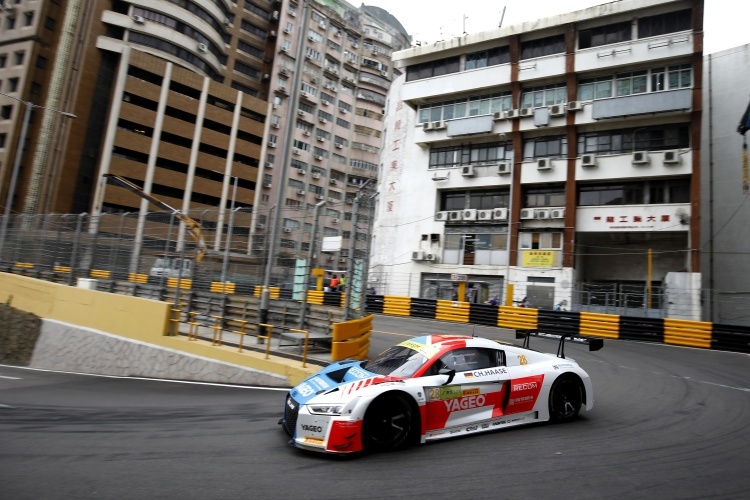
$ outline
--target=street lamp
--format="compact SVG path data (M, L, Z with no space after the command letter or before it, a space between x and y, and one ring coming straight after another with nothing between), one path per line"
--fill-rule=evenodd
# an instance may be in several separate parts
M32 110L33 108L46 109L70 118L76 118L76 115L71 113L38 105L1 92L0 95L13 99L21 103L26 107L16 152L9 185L4 213L0 230L0 257L2 256L12 204L21 163L25 141Z

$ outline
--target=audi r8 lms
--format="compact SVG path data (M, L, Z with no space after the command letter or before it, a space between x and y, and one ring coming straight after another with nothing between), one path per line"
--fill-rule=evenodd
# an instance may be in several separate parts
M595 401L589 376L575 361L564 357L564 342L567 335L561 336L557 355L542 353L528 348L528 335L522 346L469 336L425 335L402 342L368 361L344 361L331 364L295 387L287 394L283 416L279 422L291 438L290 444L302 449L337 454L398 449L408 445L544 421L568 421L574 419L582 408L591 410ZM590 339L589 350L598 350L602 345L601 339Z

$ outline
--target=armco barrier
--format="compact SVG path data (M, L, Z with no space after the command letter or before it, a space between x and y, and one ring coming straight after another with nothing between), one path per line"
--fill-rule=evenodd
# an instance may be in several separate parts
M703 348L711 348L711 333L712 324L709 322L704 322L670 319L664 319L664 343L671 344Z
M370 347L370 338L372 327L373 314L363 318L334 324L332 328L332 361L355 358L361 360L366 358Z
M517 330L531 330L554 334L566 333L620 340L629 340L750 353L750 328L706 322L665 318L646 318L597 313L542 310L531 308L511 307L406 297L367 295L367 312L486 325Z
M462 302L442 300L438 300L436 309L435 318L439 320L448 321L468 323L469 317L470 304L466 302Z

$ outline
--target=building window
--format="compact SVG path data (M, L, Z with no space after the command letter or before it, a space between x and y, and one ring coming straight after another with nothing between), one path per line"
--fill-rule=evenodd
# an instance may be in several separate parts
M519 248L523 250L532 249L543 249L558 250L562 248L562 233L556 232L549 233L531 232L523 232L519 234Z
M564 158L567 154L567 138L564 136L551 136L524 140L524 151L523 160L530 160L540 158Z
M449 191L444 191L440 193L440 211L454 211L467 209L488 210L496 208L507 208L509 205L509 189L500 190L491 189L489 190Z
M567 102L567 88L565 84L553 84L549 85L530 88L522 90L521 105L522 108L535 108L544 107Z
M638 20L638 38L644 38L656 36L682 31L690 30L692 26L692 13L690 9L651 16L642 18Z
M446 234L441 263L459 265L501 265L505 263L507 251L507 233L491 233L489 234Z
M0 149L1 149L5 148L7 139L7 134L5 133L0 133Z
M581 30L578 35L579 39L579 48L583 49L618 43L632 40L632 26L630 21L622 22L589 29Z
M6 120L11 118L13 107L12 105L3 105L5 106L0 107L0 119Z
M531 187L524 189L523 200L523 207L526 208L553 207L558 207L565 206L565 190L563 186L557 187L554 186L550 187Z
M465 70L475 69L490 66L508 63L510 62L509 47L506 46L468 54L466 55L465 66Z
M422 63L407 67L407 72L406 81L412 81L434 77L449 74L460 72L460 56L453 57Z
M641 182L630 182L607 184L581 185L578 190L578 206L599 206L686 203L690 203L690 180L686 178L674 178L661 180L653 179Z
M656 151L670 149L690 148L689 126L684 124L675 124L652 127L635 128L579 134L578 141L578 154L615 154L630 153L634 151Z
M470 144L431 149L429 157L429 168L436 168L455 167L465 165L472 165L493 164L502 161L513 160L512 142L504 141L479 144Z
M520 59L523 60L564 53L565 49L565 35L556 35L554 36L523 42L521 43L521 54Z
M501 111L507 111L513 109L512 96L510 92L503 92L499 93L487 94L466 98L420 105L418 113L418 123L441 121L462 118L469 116L477 116L486 114L490 114Z

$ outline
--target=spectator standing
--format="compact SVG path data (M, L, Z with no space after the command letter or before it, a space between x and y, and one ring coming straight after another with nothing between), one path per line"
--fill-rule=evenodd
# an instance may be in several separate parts
M345 291L346 283L346 276L344 275L341 276L339 287L340 291Z
M331 291L339 291L340 280L336 274L334 274L331 279L330 286Z

